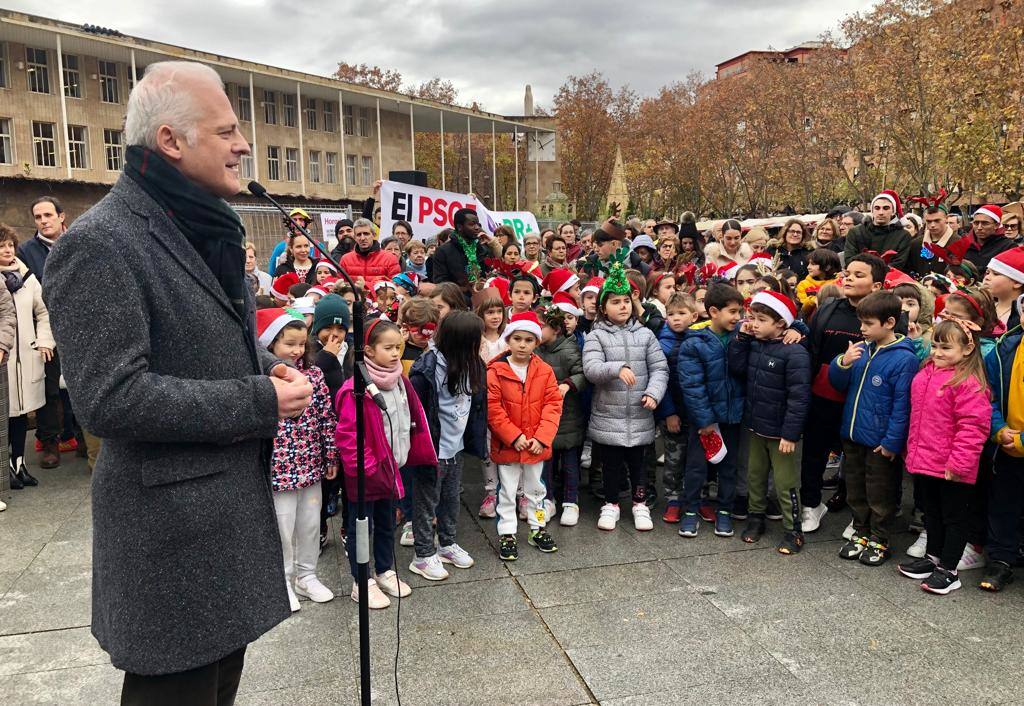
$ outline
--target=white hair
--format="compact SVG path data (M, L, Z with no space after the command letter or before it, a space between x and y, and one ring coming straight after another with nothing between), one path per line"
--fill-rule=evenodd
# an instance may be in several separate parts
M357 228L364 227L369 228L373 233L375 230L375 226L373 222L368 219L364 218L358 218L353 224L353 231Z
M125 122L126 145L140 145L156 150L157 132L161 125L166 125L183 134L188 145L193 147L197 138L197 123L203 111L203 106L195 101L190 86L202 81L213 83L223 89L223 81L213 69L202 63L183 61L157 62L148 66L144 76L132 90L128 100Z

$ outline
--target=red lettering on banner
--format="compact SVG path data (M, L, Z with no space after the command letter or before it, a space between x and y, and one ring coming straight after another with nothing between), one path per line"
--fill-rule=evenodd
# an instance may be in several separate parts
M453 221L454 213L464 207L476 211L476 203L463 204L457 201L448 202L445 198L432 199L426 196L420 196L418 200L416 221L422 223L432 223L439 227L450 227Z

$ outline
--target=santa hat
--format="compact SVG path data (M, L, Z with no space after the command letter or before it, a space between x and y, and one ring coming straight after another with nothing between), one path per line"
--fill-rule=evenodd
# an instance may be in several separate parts
M882 191L872 199L872 204L879 199L883 199L888 201L892 204L894 211L894 221L899 221L903 216L903 212L902 203L898 193L893 190L887 189Z
M536 336L539 342L542 335L541 326L540 322L536 314L532 311L520 312L522 313L513 314L510 321L502 333L502 338L507 340L510 335L517 331L522 331L530 333Z
M766 252L754 253L749 259L747 263L754 263L757 261L762 260L766 261L770 264L772 260L772 256Z
M290 272L276 278L273 282L271 288L271 293L275 299L282 301L287 301L288 297L288 292L291 287L300 282L298 275L294 272Z
M405 289L411 294L415 295L419 291L420 281L419 275L411 271L407 271L394 276L392 280L396 285Z
M551 270L547 276L543 280L543 287L549 292L553 294L566 291L579 282L578 276L567 269L561 268L557 268Z
M581 298L584 293L590 292L598 295L604 283L604 279L600 277L593 277L588 280L584 287L581 288L580 294Z
M263 347L268 347L287 324L294 322L304 323L302 319L282 308L269 308L256 311L257 334L259 342Z
M1001 224L1002 216L1002 211L1001 207L997 205L987 204L977 209L973 215L980 215L988 217L994 220L997 226Z
M485 281L484 288L493 288L497 290L501 299L506 306L511 306L510 290L510 282L506 278L495 276Z
M734 262L729 262L719 267L717 273L718 276L730 280L734 279L738 272L738 265Z
M312 296L307 296L296 298L292 304L291 309L300 314L314 314L315 310L315 303Z
M1003 275L1020 284L1024 284L1024 249L1018 248L1013 248L998 255L989 262L988 266L988 270L997 274Z
M322 268L325 268L333 272L337 273L338 271L337 267L332 263L325 259L321 259L317 264L315 269L318 270Z
M374 283L373 288L374 294L381 289L389 287L397 292L396 284L390 280L386 279L381 279Z
M883 281L883 288L888 289L893 289L902 284L912 284L917 282L912 277L896 268L890 268Z
M797 312L795 303L788 297L783 294L769 290L763 290L752 297L751 304L760 304L766 306L779 315L788 326L791 326L796 318Z
M552 298L552 304L566 313L571 314L577 317L582 316L583 311L578 308L575 299L565 292L556 292Z

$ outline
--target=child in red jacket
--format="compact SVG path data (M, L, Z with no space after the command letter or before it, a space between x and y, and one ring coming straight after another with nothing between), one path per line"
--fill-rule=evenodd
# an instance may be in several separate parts
M562 399L555 376L550 366L533 354L542 334L539 320L532 311L514 314L503 335L509 346L509 352L488 364L488 420L491 433L491 458L498 466L498 532L500 536L499 556L509 562L518 558L516 491L521 481L528 504L529 543L544 552L555 552L558 548L546 528L545 503L546 490L542 478L544 461L551 457L551 445L558 429L562 408Z

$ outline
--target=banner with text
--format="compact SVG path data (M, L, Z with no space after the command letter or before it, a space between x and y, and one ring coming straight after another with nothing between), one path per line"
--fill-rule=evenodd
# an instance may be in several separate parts
M540 231L535 216L529 212L490 212L472 195L449 192L390 181L383 181L380 192L381 220L381 232L385 237L392 232L393 223L403 220L411 224L414 238L423 240L435 236L442 229L454 227L452 220L455 213L462 208L470 208L477 212L484 230L492 233L498 225L506 224L513 228L520 240L525 233Z

